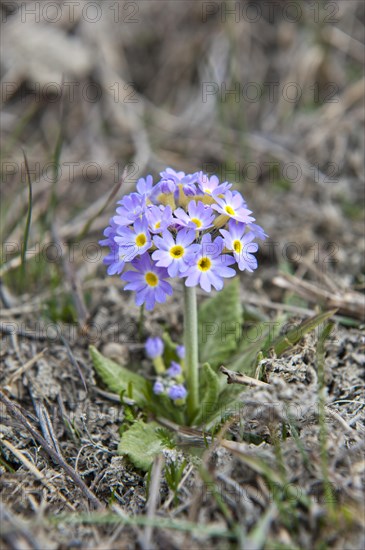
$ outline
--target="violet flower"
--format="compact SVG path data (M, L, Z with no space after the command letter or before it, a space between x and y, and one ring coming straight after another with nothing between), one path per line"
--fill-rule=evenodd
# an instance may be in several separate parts
M177 224L181 226L196 230L197 231L202 231L213 227L213 221L215 217L213 210L209 206L205 206L201 201L196 202L195 200L191 200L188 205L188 211L186 212L183 208L179 208L174 211L175 218L178 218Z
M168 395L171 399L175 401L178 400L182 400L186 398L187 394L186 388L183 385L179 384L175 384L169 388L168 391Z
M156 262L156 266L166 267L170 277L176 277L188 268L191 257L193 255L199 250L199 244L192 244L195 239L195 231L183 228L176 235L176 241L170 231L164 231L161 237L155 236L153 240L158 249L152 253L152 259Z
M212 242L211 234L205 234L202 238L199 252L189 268L183 273L186 278L185 285L189 287L200 285L203 290L210 292L212 286L217 290L223 289L223 278L229 278L235 276L237 272L229 266L235 263L235 259L231 256L227 254L222 254L223 246L223 241L222 237L218 237Z
M150 359L154 359L158 357L163 356L162 355L164 351L164 345L163 340L159 337L149 337L146 341L145 346L145 350L146 354Z
M125 290L131 290L136 292L135 302L138 307L145 303L146 310L152 310L156 302L161 303L165 302L168 295L171 295L173 291L171 285L166 281L168 274L165 268L154 266L148 252L139 258L133 259L131 264L137 271L128 271L122 274L121 279L129 283L125 286Z

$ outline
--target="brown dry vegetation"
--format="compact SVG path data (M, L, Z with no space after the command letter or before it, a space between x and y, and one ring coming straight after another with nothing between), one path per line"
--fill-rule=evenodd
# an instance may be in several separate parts
M0 488L3 547L18 549L100 548L104 549L145 548L360 548L364 546L364 332L364 194L364 2L354 0L326 2L276 2L272 12L266 2L153 1L100 3L98 12L85 0L55 10L55 2L9 2L2 4L2 173L1 362ZM119 430L126 417L124 408L96 380L88 350L89 343L123 364L148 369L141 350L146 336L167 327L172 336L181 338L182 323L179 287L167 306L159 306L140 323L138 309L117 278L106 278L97 243L114 209L115 197L102 209L126 166L127 174L119 194L132 190L136 179L148 173L156 174L168 165L188 172L203 169L235 182L270 237L260 249L258 272L241 277L241 299L252 315L263 313L274 322L298 322L321 308L336 308L335 327L321 354L317 333L311 333L279 358L272 356L263 361L263 376L272 386L243 390L242 408L206 449L201 433L178 433L179 448L156 460L150 478L117 455ZM33 205L25 274L21 268L21 249L24 242L28 200L24 149L32 179ZM187 459L176 500L166 480L166 467Z

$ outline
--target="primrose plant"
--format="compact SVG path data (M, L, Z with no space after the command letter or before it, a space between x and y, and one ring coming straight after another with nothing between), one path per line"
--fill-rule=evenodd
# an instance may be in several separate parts
M135 191L121 199L100 244L110 249L104 260L109 275L118 275L126 284L124 289L135 293L135 301L138 306L144 305L147 310L152 310L156 303L164 303L173 293L172 280L181 280L184 291L184 346L175 347L167 365L164 359L164 342L158 337L148 339L146 343L146 354L153 361L156 377L151 386L154 396L166 396L175 406L186 409L185 420L192 425L199 407L198 322L196 292L199 287L210 294L212 288L220 292L223 288L225 279L233 278L240 271L254 271L257 267L257 260L254 255L258 249L257 239L263 240L267 236L262 228L257 224L241 193L233 189L231 183L219 181L218 177L200 172L189 174L167 168L155 184L151 175L138 180Z

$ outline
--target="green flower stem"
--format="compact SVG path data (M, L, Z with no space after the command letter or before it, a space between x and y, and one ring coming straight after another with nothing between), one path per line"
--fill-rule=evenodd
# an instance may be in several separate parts
M199 384L198 361L198 327L197 306L196 291L195 287L188 287L184 285L184 334L185 356L185 370L188 394L187 397L187 404L188 420L191 423L197 411L199 403Z
M161 356L154 358L153 361L154 366L157 374L162 374L166 371L163 359Z

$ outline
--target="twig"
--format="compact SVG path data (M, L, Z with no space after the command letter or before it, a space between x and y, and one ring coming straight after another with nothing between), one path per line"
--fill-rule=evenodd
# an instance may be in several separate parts
M206 446L206 443L212 441L212 437L210 435L206 435L203 431L192 428L179 425L165 418L161 417L156 417L156 421L163 426L168 428L176 433L178 438L177 444L180 446L197 446L202 447Z
M53 460L61 466L67 474L81 490L86 497L95 508L100 509L105 507L94 494L90 490L78 474L65 461L47 442L28 421L20 410L19 405L8 399L6 395L0 390L0 400L7 408L12 417L22 424L29 432L32 436L43 448Z
M16 380L30 368L41 358L43 357L45 352L48 349L46 348L41 351L41 352L37 354L28 361L21 367L14 372L9 378L5 385L9 385L13 384Z
M238 384L251 386L262 387L267 387L270 385L267 383L259 380L239 373L226 369L223 365L219 369L222 374L227 375L227 384Z
M94 386L93 391L106 399L107 399L115 403L122 404L126 404L132 406L136 404L134 400L127 397L123 395L122 399L121 401L121 397L117 394L105 391L100 389Z

